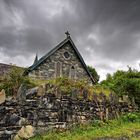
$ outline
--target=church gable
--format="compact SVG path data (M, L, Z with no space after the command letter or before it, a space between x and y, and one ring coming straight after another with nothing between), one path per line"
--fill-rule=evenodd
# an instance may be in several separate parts
M87 79L90 83L93 82L94 82L91 76L88 71L86 66L82 58L80 58L81 56L75 46L72 45L74 45L70 37L63 41L50 52L43 57L29 68L29 76L36 79L36 78L41 79L52 79L57 77L64 76L74 79Z

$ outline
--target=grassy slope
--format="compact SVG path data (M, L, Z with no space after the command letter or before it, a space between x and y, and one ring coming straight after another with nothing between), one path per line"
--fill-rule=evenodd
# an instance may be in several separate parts
M45 134L42 136L37 136L31 139L32 140L93 140L94 138L107 137L113 137L127 136L131 137L132 140L136 140L140 139L140 138L136 138L132 136L134 133L135 132L140 132L140 123L138 122L133 123L131 122L126 122L118 121L114 120L106 124L100 124L100 126L91 126L93 125L81 127L75 128L73 128L73 130L68 131L61 133L52 132Z

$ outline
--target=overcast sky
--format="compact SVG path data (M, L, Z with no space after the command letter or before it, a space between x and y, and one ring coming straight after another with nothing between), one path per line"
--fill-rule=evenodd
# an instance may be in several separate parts
M20 66L29 66L33 63L36 51L40 57L46 53L60 42L65 39L65 31L68 29L74 42L84 59L87 64L93 66L101 76L101 80L105 78L106 73L113 73L118 69L122 69L126 70L128 65L134 68L140 69L139 65L140 61L140 0L0 0L0 63L13 63Z

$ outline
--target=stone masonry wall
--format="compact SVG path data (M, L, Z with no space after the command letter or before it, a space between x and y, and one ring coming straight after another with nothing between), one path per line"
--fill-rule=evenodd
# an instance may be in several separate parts
M58 98L55 94L51 93L47 93L47 91L45 91L45 93L42 97L41 95L35 88L34 90L30 90L30 92L26 93L26 100L22 101L23 100L16 100L12 98L10 99L6 99L6 101L0 105L0 140L11 140L17 133L19 129L23 126L28 125L32 125L37 131L40 127L41 129L56 128L67 128L73 124L80 123L89 123L94 121L95 120L102 120L111 119L119 117L119 115L126 112L130 112L134 109L132 105L125 102L119 102L115 96L111 94L108 100L105 96L101 95L100 100L96 97L91 101L90 102L87 98L79 99L70 95L69 96L65 95L63 95Z
M74 79L87 79L91 84L92 82L86 71L83 67L83 66L75 52L72 47L70 43L67 43L49 57L41 64L34 70L33 71L29 73L29 76L35 79L51 79L56 78L57 74L56 75L57 63L59 63L60 69L60 76L66 76L71 78L71 67L74 66L75 71L74 75ZM69 58L65 58L64 53L67 52L70 54Z

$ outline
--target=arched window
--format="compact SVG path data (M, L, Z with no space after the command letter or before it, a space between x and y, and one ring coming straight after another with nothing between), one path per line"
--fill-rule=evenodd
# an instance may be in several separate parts
M70 78L75 79L76 79L76 70L74 66L71 66L70 71Z
M61 75L62 67L62 63L61 62L57 62L56 64L56 68L55 73L56 77L60 77Z

